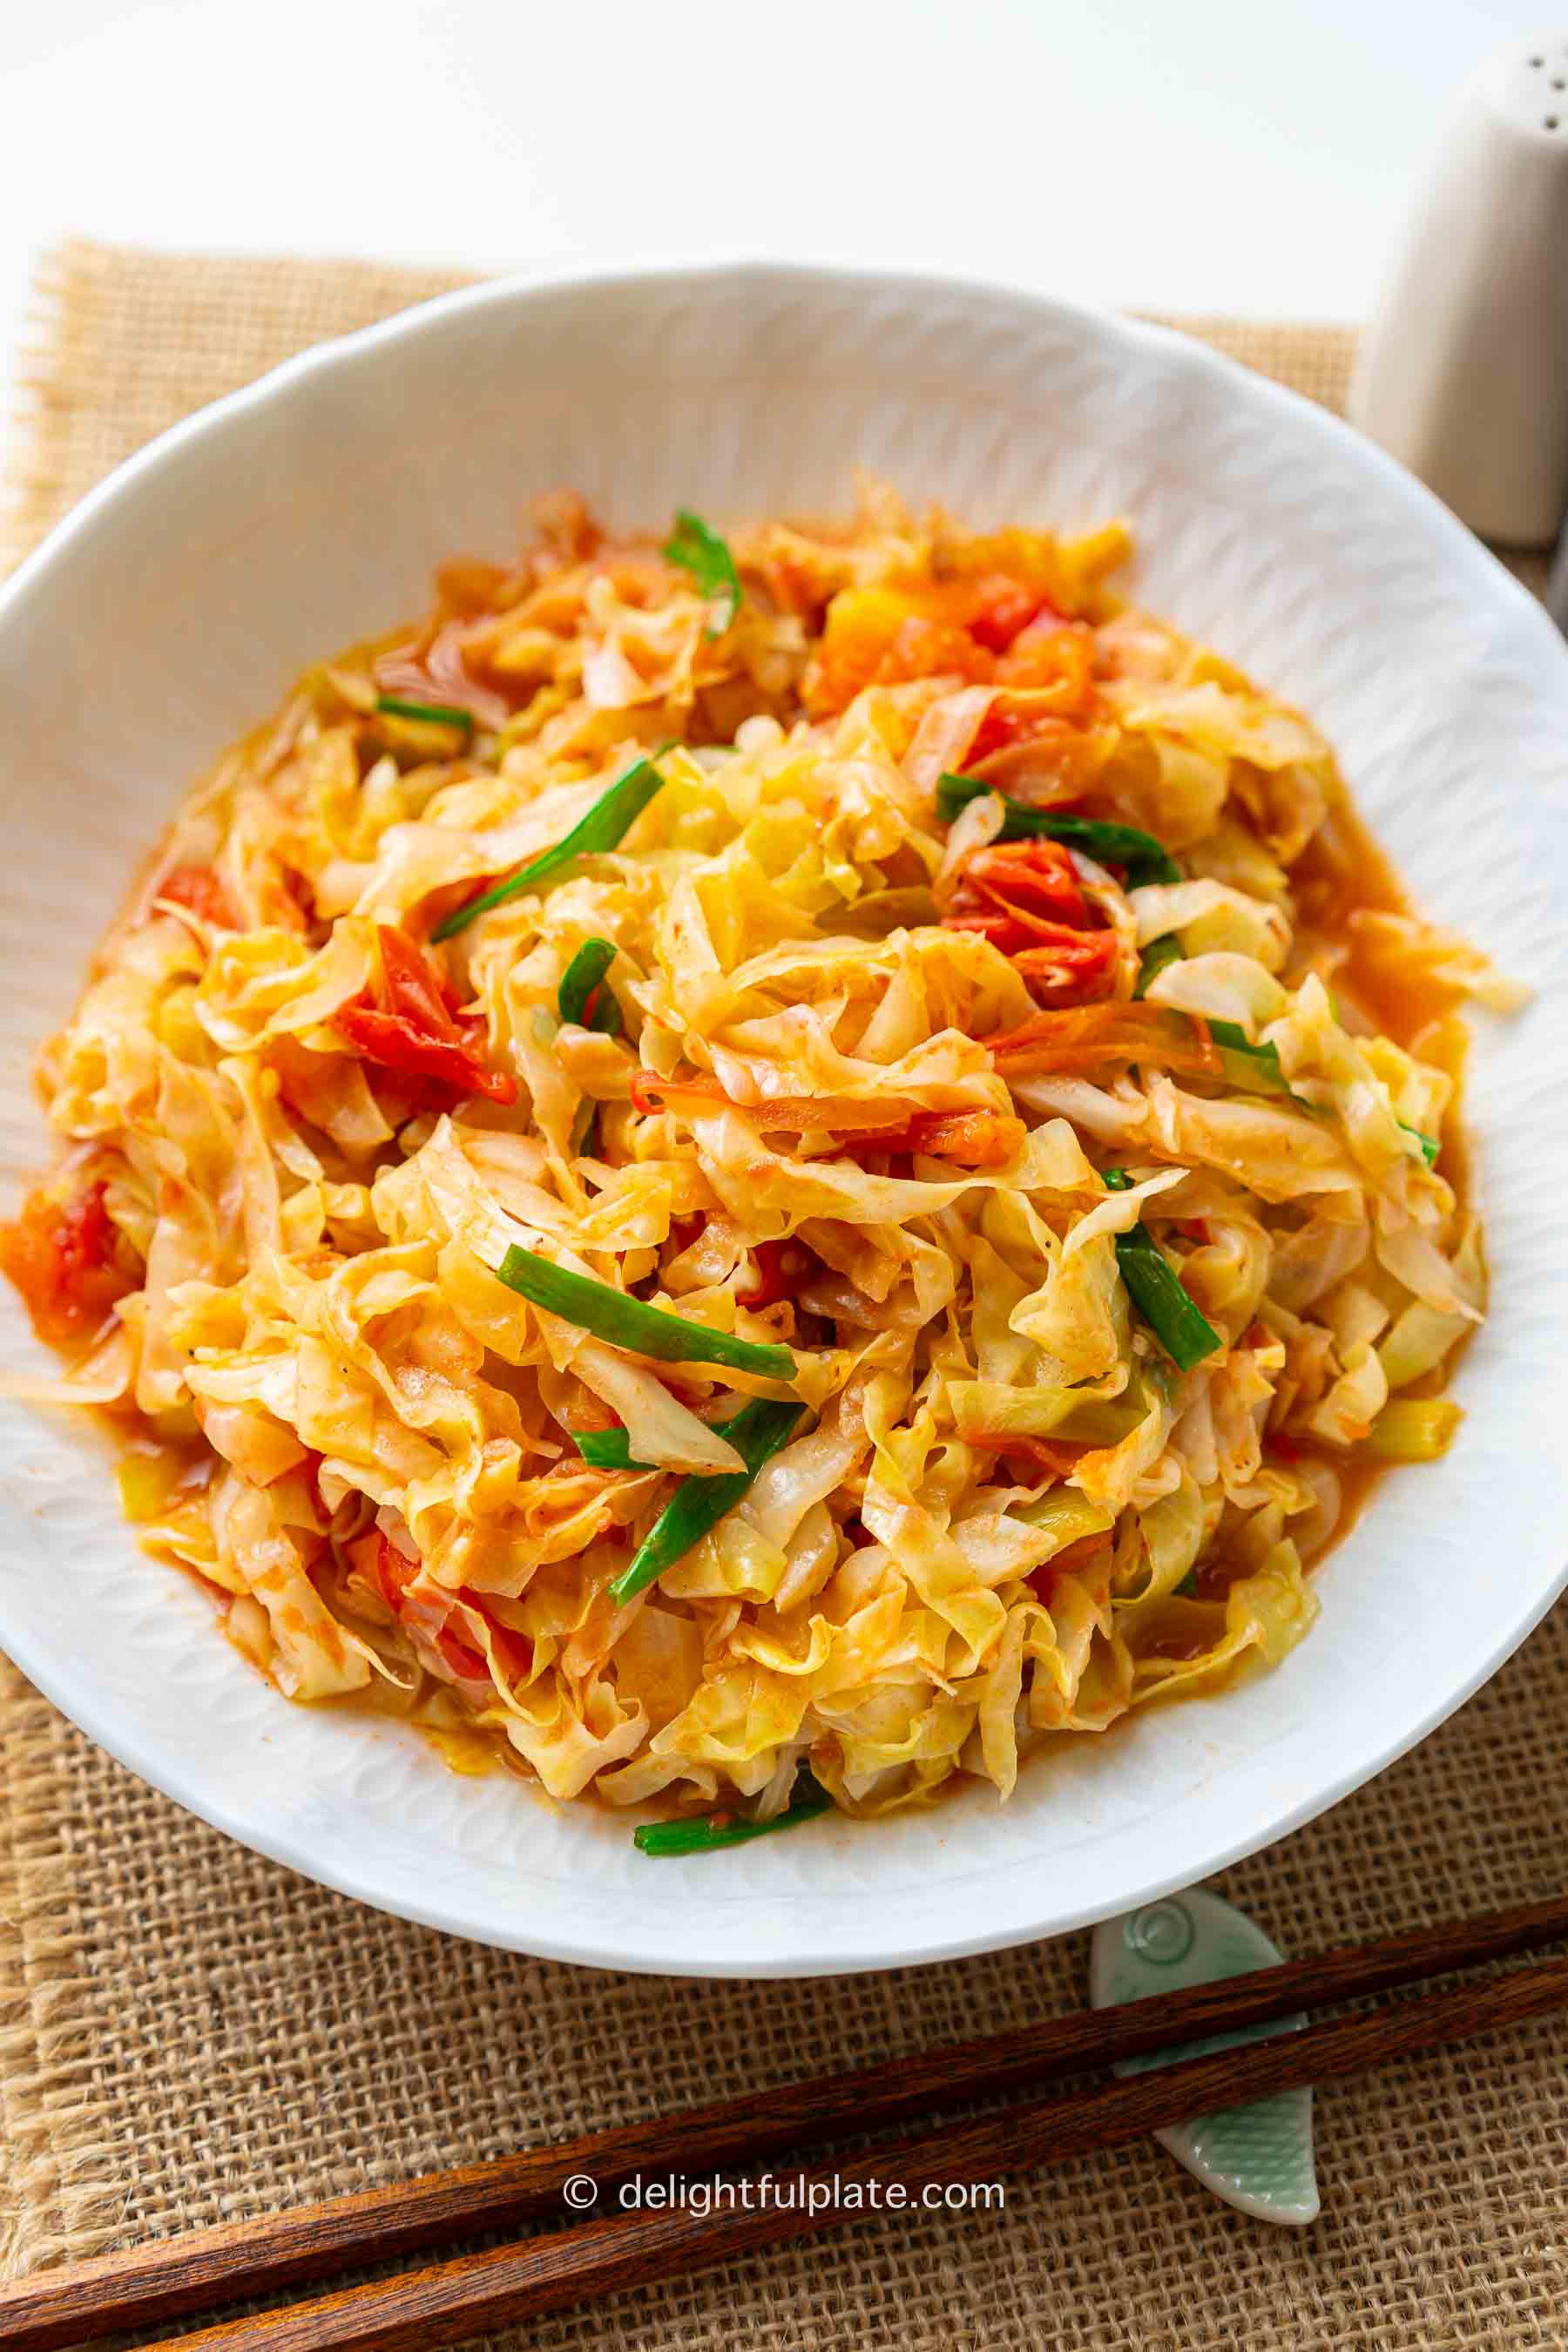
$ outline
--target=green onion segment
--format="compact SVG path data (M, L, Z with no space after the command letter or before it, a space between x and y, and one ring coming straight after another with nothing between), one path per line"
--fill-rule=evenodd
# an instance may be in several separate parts
M1003 841L1041 835L1082 848L1101 863L1123 867L1130 889L1152 883L1172 884L1182 880L1180 869L1160 842L1145 831L1117 823L1061 814L1054 811L1032 807L999 793L1004 808ZM970 802L994 790L983 780L944 772L938 781L937 811L942 821L951 823Z
M590 1020L587 1007L618 952L614 943L600 937L591 937L575 951L563 974L558 991L558 1012L563 1022L584 1025L609 1034L617 1034L621 1024L620 1009L608 991L604 991Z
M438 942L456 934L479 915L511 899L583 856L613 850L663 785L663 776L647 757L640 758L615 781L561 842L539 855L490 890L456 908L434 931L432 938Z
M592 1467L618 1470L647 1470L658 1466L634 1460L630 1455L628 1434L624 1427L617 1426L597 1431L567 1431L583 1460Z
M630 1455L628 1433L623 1426L595 1431L567 1431L584 1461L591 1466L607 1469L639 1471L652 1470L659 1465L637 1461ZM716 1436L728 1437L730 1426L729 1422L710 1424Z
M1172 1360L1184 1372L1224 1344L1188 1293L1141 1221L1130 1233L1115 1235L1115 1248L1121 1276L1135 1307ZM1131 1181L1122 1170L1103 1171L1103 1182L1112 1191L1131 1190Z
M782 1345L755 1343L719 1331L650 1305L595 1278L571 1271L516 1244L510 1246L495 1272L503 1283L533 1304L619 1348L664 1361L715 1363L784 1381L794 1381L796 1369L793 1350Z
M1283 1071L1277 1047L1269 1043L1260 1044L1250 1041L1240 1024L1222 1019L1209 1019L1208 1026L1212 1038L1224 1055L1228 1054L1241 1058L1245 1066L1239 1074L1240 1082L1253 1084L1260 1091L1279 1093L1297 1100Z
M378 694L374 709L381 714L427 723L456 728L470 733L475 723L472 712L461 707L430 704L385 694Z
M660 551L668 561L690 573L704 596L716 604L722 604L722 616L710 619L705 629L706 638L716 638L731 625L742 605L742 586L728 543L691 509L681 509L677 511L675 530Z
M1136 998L1142 999L1155 978L1172 963L1181 961L1183 952L1179 938L1175 933L1168 933L1152 940L1143 951L1133 993Z
M793 1434L803 1410L797 1402L752 1400L725 1426L722 1433L748 1464L744 1472L687 1475L680 1483L626 1569L607 1588L617 1606L637 1594L685 1555L741 1499L763 1465Z
M808 1772L802 1773L788 1808L768 1822L734 1820L719 1826L708 1820L679 1820L641 1825L634 1831L634 1843L639 1852L656 1857L670 1857L731 1847L773 1832L800 1825L830 1811L832 1800Z

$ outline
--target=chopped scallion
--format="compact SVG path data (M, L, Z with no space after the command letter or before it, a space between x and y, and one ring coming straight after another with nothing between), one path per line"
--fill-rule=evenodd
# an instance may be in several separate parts
M1253 1086L1260 1091L1284 1094L1297 1100L1284 1073L1277 1047L1271 1043L1253 1043L1239 1024L1221 1019L1211 1019L1208 1024L1211 1036L1223 1054L1237 1057L1243 1065L1239 1073L1226 1073L1237 1076L1240 1083Z
M599 937L591 937L576 950L566 969L558 990L558 1010L563 1022L587 1026L612 1035L619 1032L621 1015L614 995L600 987L617 952L615 943ZM601 994L590 1015L589 1007L596 991Z
M595 1431L568 1431L581 1456L590 1466L617 1470L646 1471L658 1466L636 1460L630 1455L628 1433L624 1426ZM728 1436L730 1423L710 1423L715 1436Z
M733 1847L775 1832L798 1826L831 1810L832 1800L808 1772L802 1772L789 1807L768 1822L732 1820L718 1825L710 1820L679 1820L640 1825L634 1831L634 1843L639 1852L656 1857L669 1857Z
M1178 1369L1185 1371L1223 1345L1221 1339L1188 1293L1141 1221L1130 1232L1115 1235L1115 1250L1122 1278L1134 1306ZM1117 1192L1133 1189L1125 1171L1114 1169L1102 1171L1106 1188Z
M687 1475L680 1483L626 1569L607 1588L617 1606L637 1594L683 1557L740 1501L764 1464L793 1434L802 1410L798 1402L752 1400L724 1427L723 1435L748 1465L744 1472Z
M378 713L429 724L437 724L471 732L475 723L473 714L461 707L429 704L384 694L377 695L375 707Z
M1175 933L1168 933L1152 940L1143 951L1134 990L1134 997L1142 999L1155 978L1173 963L1182 960L1183 952L1179 938Z
M716 1330L640 1300L593 1277L583 1276L514 1244L508 1249L496 1271L500 1280L532 1304L622 1349L664 1361L715 1363L784 1381L792 1381L797 1370L792 1350L782 1345L755 1343Z
M1180 869L1160 842L1146 831L1117 823L1061 814L1056 811L1033 807L999 793L1004 807L1003 841L1039 835L1080 847L1100 863L1123 867L1130 889L1152 883L1172 884L1182 880ZM994 789L983 780L945 772L938 779L937 811L944 822L951 823L969 803Z
M624 1427L613 1427L603 1431L569 1431L583 1460L592 1467L618 1470L645 1470L657 1466L632 1460L629 1452L628 1433Z
M489 890L455 909L435 930L431 937L438 942L456 934L479 915L498 907L554 875L580 856L614 850L663 784L664 778L649 759L640 758L613 782L562 841L536 856Z
M742 586L731 550L725 541L691 509L678 509L675 530L661 551L666 560L689 572L705 597L722 610L707 624L704 635L712 640L731 625L742 605Z

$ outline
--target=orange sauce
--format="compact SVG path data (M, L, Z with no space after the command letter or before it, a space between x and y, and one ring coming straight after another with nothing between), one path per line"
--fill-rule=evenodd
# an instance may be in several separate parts
M1365 910L1410 917L1415 911L1394 867L1347 800L1331 813L1289 872L1299 929L1308 930L1344 953L1335 971L1333 987L1364 1015L1369 1024L1419 1057L1447 1070L1456 1089L1438 1165L1462 1206L1469 1201L1469 1156L1458 1108L1468 1034L1458 1015L1461 993L1406 959L1392 955L1375 929L1357 924L1355 917Z

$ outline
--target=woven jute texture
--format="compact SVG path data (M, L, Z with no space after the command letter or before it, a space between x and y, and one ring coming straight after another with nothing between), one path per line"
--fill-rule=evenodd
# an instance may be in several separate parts
M0 1668L0 2076L5 2263L13 2273L121 2242L500 2152L546 2137L1057 2012L1084 1998L1085 1938L880 1978L738 1986L595 1974L490 1953L364 1911L233 1845L155 1795L93 1748L8 1668ZM1151 2144L1012 2185L1004 2213L879 2220L679 2284L553 2319L503 2340L540 2347L806 2347L828 2352L993 2352L993 2347L1342 2347L1348 2352L1431 2352L1472 2346L1562 2346L1568 2338L1568 2022L1549 2021L1319 2095L1317 2124L1324 2216L1309 2232L1272 2231L1219 2205ZM1568 1852L1568 1612L1560 1611L1464 1712L1376 1783L1222 1883L1288 1950L1554 1892ZM36 535L147 436L300 348L441 289L451 278L365 265L188 258L75 246L56 257L42 286L28 433L11 515L18 543ZM1331 406L1342 397L1351 336L1338 328L1247 326L1205 319L1189 329Z

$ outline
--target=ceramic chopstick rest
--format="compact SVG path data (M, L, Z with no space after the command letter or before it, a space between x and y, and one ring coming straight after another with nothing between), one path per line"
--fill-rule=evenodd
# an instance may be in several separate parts
M1352 420L1420 478L1478 533L1505 545L1539 548L1554 542L1568 508L1568 37L1510 40L1469 78L1419 192L1383 298L1363 336L1348 404Z
M1201 1889L1186 1891L1104 1922L1093 1933L1090 1971L1091 2006L1100 2009L1163 1992L1173 1992L1281 1963L1283 1956L1258 1927L1223 1899ZM1226 2109L1158 2130L1156 2137L1186 2168L1226 2202L1258 2218L1297 2227L1310 2223L1321 2210L1312 2149L1310 2087L1286 2091L1243 2107ZM1305 2027L1309 2020L1300 2013L1271 2023L1229 2032L1118 2063L1114 2072L1122 2076Z

